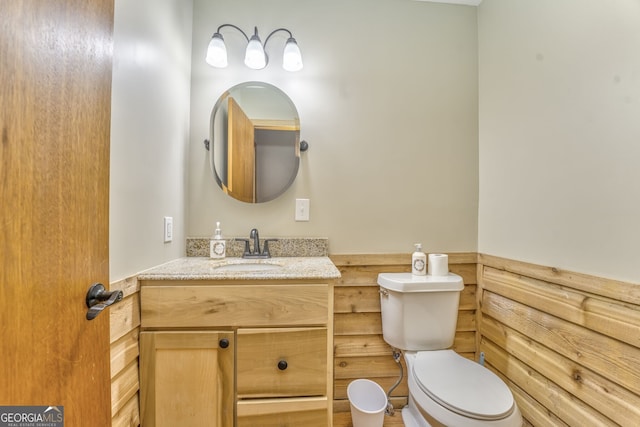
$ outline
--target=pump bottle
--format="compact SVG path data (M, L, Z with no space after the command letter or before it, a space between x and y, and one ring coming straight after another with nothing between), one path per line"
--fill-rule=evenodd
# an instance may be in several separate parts
M426 254L422 250L422 246L420 242L415 244L415 251L412 255L412 274L420 276L426 275L427 268L426 261Z
M210 241L210 258L221 259L225 258L226 252L226 241L222 237L220 226L220 222L216 222L216 227L214 235Z

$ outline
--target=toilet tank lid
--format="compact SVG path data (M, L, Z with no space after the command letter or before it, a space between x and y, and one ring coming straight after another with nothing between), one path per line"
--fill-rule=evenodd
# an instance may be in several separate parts
M422 276L414 275L410 273L380 273L378 276L378 284L382 287L389 290L400 292L421 292L454 291L461 291L464 287L462 278L456 274L450 273L446 276L434 276L428 275Z

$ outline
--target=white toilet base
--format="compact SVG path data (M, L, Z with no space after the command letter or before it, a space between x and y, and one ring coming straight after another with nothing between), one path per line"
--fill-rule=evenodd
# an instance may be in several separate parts
M402 416L405 427L431 427L431 425L420 415L415 406L415 403L410 395L409 398L409 404L402 409Z

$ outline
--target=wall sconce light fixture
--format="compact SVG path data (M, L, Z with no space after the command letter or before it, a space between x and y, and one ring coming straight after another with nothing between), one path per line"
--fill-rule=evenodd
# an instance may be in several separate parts
M235 25L229 24L222 24L213 35L207 49L206 62L212 66L218 68L223 68L228 65L226 45L220 31L223 27L229 27L234 28L243 34L248 43L246 49L244 63L250 68L257 70L265 68L268 61L268 57L265 51L266 46L271 36L280 31L288 32L289 36L284 48L283 59L283 68L288 71L298 71L303 68L301 53L296 41L292 36L290 31L284 28L280 28L273 31L268 35L263 46L258 34L257 27L254 27L254 34L249 38L245 32Z

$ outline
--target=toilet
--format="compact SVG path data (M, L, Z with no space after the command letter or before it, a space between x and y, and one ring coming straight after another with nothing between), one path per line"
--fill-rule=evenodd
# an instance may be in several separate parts
M409 395L408 405L401 411L405 427L521 427L522 416L508 387L497 375L475 362L465 358L450 349L454 342L458 312L459 297L464 285L461 277L451 273L440 276L425 275L419 276L408 273L382 273L377 276L380 290L383 336L386 342L403 353L407 368Z

